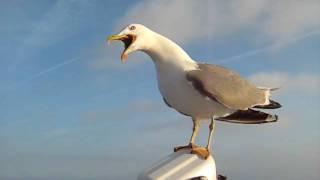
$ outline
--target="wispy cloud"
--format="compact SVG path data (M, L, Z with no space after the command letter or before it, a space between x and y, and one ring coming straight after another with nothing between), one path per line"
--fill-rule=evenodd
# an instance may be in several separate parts
M320 27L320 22L317 20L320 15L320 2L316 0L296 1L285 0L280 2L275 0L270 1L266 0L262 0L252 1L248 0L238 1L237 0L224 2L216 1L202 1L202 3L190 0L185 1L179 0L170 1L166 0L157 0L153 1L142 1L138 3L128 11L119 22L118 28L123 26L129 23L136 22L142 23L171 38L179 42L190 42L195 39L208 37L211 39L221 35L243 29L258 32L252 38L254 41L258 37L263 41L276 41L289 39L291 38Z
M33 25L29 29L29 30L20 41L19 45L16 51L15 63L13 65L13 69L19 63L29 58L33 55L39 52L44 48L47 48L65 40L75 35L81 31L83 31L87 21L91 18L90 15L90 7L91 5L89 1L55 1L47 11L41 16L37 19L29 20L29 23Z
M196 1L188 0L185 1L179 0L168 1L156 0L154 1L143 1L139 2L126 12L126 13L119 21L115 28L115 32L130 23L141 23L146 25L152 29L171 38L179 43L190 43L197 39L205 38L210 41L218 36L220 37L226 34L231 33L240 32L241 30L254 31L253 35L250 37L252 41L264 43L270 41L268 46L248 51L238 55L219 60L220 63L228 63L240 60L246 57L253 56L262 53L272 53L273 51L312 36L320 34L320 23L317 23L312 15L319 17L317 9L320 4L316 1L312 0L305 1L304 5L301 7L301 11L310 11L307 16L294 12L301 3L297 1L289 1L285 0L280 3L276 1L258 0L253 2L249 0L221 2L215 1L204 1L200 3ZM96 49L96 55L89 63L89 67L94 70L104 70L109 68L126 69L136 67L142 63L145 58L139 54L131 54L131 62L123 66L118 61L121 47L115 45L106 48L101 46ZM293 28L286 29L287 25L279 23L281 18L285 23L295 24ZM299 19L289 15L294 13L299 15ZM287 9L288 3L291 6ZM285 29L286 33L281 32ZM280 8L283 13L279 12Z
M56 43L64 39L73 35L78 31L80 27L84 26L86 25L82 22L86 19L82 19L85 12L84 12L86 7L90 6L89 1L57 1L42 17L39 21L35 23L34 29L26 36L23 42L26 46L48 46L52 44Z

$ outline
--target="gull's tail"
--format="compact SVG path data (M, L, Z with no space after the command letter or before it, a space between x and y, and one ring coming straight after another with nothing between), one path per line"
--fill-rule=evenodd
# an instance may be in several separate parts
M216 120L229 122L231 123L250 124L257 124L266 123L275 122L278 120L278 116L276 115L272 115L259 111L257 111L250 109L246 110L239 110L232 114L225 117L217 118Z
M257 105L252 108L268 109L276 109L281 107L281 104L275 101L270 99L271 90L272 91L274 91L280 89L278 88L273 88L261 87L257 87L261 90L264 91L265 97L265 103L263 104Z

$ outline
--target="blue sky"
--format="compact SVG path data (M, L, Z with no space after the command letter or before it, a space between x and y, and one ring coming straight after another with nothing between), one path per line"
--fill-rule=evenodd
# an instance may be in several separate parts
M0 179L131 179L148 166L172 152L173 146L187 143L191 132L191 121L168 107L163 103L156 85L155 69L149 57L141 52L131 53L126 63L120 63L120 54L123 48L121 43L115 43L110 46L106 45L106 36L117 32L129 23L135 22L142 23L179 43L193 58L203 62L219 64L234 69L257 85L282 87L272 98L282 103L283 108L273 112L278 114L280 118L279 123L247 126L223 123L218 123L213 145L213 149L219 173L225 174L232 179L280 179L319 179L320 139L320 71L320 4L317 0L295 1L257 0L227 1L123 1L19 1L0 1ZM198 142L205 144L208 124L204 124Z

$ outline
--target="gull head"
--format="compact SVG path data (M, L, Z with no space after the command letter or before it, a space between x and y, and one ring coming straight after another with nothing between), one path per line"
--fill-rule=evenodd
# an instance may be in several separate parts
M123 61L127 59L129 53L140 50L144 50L147 49L150 38L149 39L151 33L153 32L146 27L140 24L131 24L127 26L117 34L112 35L108 36L107 40L109 44L110 43L115 40L119 40L123 42L124 44L124 49L121 55L121 60Z

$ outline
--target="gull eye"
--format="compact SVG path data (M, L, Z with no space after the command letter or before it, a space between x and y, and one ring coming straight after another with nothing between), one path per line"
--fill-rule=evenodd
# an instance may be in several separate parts
M133 30L137 29L136 28L135 26L132 26L128 29Z

